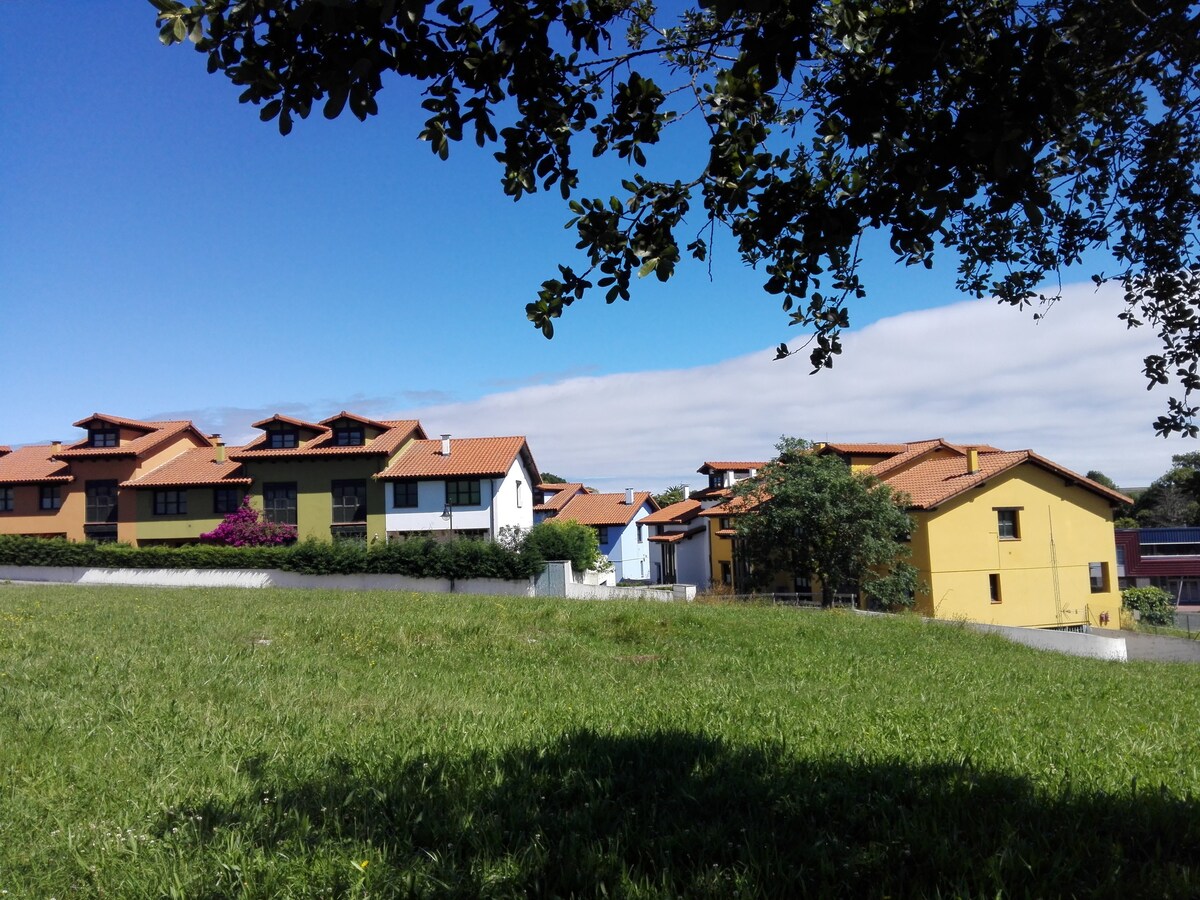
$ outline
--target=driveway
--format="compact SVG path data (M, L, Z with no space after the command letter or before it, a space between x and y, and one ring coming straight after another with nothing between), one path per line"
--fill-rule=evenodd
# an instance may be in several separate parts
M1119 636L1125 638L1128 657L1129 661L1159 661L1200 663L1200 640L1125 631L1120 631Z

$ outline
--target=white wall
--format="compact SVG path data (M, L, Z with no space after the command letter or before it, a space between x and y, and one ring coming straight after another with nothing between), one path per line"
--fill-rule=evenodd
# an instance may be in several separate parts
M619 526L609 526L611 549L607 555L614 566L614 571L618 581L625 579L635 580L650 579L652 575L650 564L650 543L648 539L651 526L641 525L642 542L638 541L638 520L654 511L648 503L643 505L630 523L618 532ZM618 533L616 540L611 540L614 533Z
M711 569L709 557L709 539L707 529L676 544L677 583L697 585L700 589L706 589L710 586L711 576Z
M455 506L453 510L453 526L455 531L485 529L493 538L504 526L513 525L528 529L533 523L533 484L536 477L527 471L520 453L502 478L480 478L480 506ZM395 508L393 487L388 483L385 501L385 529L390 532L424 532L449 531L451 523L449 518L443 518L445 507L445 480L418 481L418 506L414 508ZM520 484L518 502L518 480Z

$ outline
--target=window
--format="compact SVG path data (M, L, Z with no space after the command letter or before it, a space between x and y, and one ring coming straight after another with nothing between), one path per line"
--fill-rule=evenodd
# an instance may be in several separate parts
M521 509L522 505L522 496L521 491L522 481L517 479L515 483L516 489L516 507Z
M712 471L709 476L709 485L710 489L716 489L724 486L724 476L722 472L718 471Z
M14 489L11 487L0 487L0 512L12 512L14 508Z
M454 507L473 506L481 505L480 481L476 479L448 480L446 484L446 503Z
M637 527L637 539L638 543L643 543L645 538L644 532L645 526L640 524Z
M1103 593L1109 591L1109 579L1108 566L1106 562L1092 562L1088 564L1089 572L1090 585L1092 593Z
M297 525L297 488L295 483L266 483L264 487L263 495L264 509L264 518L271 523Z
M418 482L414 480L393 482L393 507L398 508L416 508L418 504Z
M354 542L366 544L367 540L367 526L364 524L355 524L351 525L335 525L332 529L332 539L336 542Z
M331 483L333 524L340 524L364 522L367 516L366 505L366 485L365 480L336 480Z
M298 447L298 432L292 428L291 430L275 430L268 433L268 447L272 449L288 449Z
M347 426L345 427L339 427L334 430L334 441L337 446L361 446L365 444L364 429L360 426Z
M61 508L61 493L60 486L56 485L45 485L40 487L39 504L40 510L57 510Z
M220 515L226 515L235 511L241 506L243 498L242 491L236 488L215 488L213 494L213 513Z
M725 531L732 530L734 528L731 517L719 517L719 530Z
M596 526L595 528L599 544L604 545L609 543L609 526Z
M998 535L1001 540L1015 540L1020 539L1019 514L1019 508L997 508Z
M187 490L155 490L154 495L153 515L182 515L187 513Z
M990 600L993 604L1002 602L1002 598L1000 581L1000 577L998 573L989 574L989 582Z
M86 510L85 523L94 524L115 522L117 511L117 481L90 481L85 484L86 504Z
M89 432L89 446L96 448L117 447L119 444L119 433L117 429L111 428L106 429L94 429Z
M728 561L720 561L720 580L723 585L732 585L732 564Z

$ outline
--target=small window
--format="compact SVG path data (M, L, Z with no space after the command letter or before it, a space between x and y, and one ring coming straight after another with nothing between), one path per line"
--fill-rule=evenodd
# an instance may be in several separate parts
M243 500L242 490L235 488L215 488L213 494L213 513L219 515L227 515L239 509Z
M365 444L364 429L360 426L337 427L334 433L336 446L361 446Z
M1001 603L1002 599L1000 577L998 573L993 573L988 575L989 579L990 601L995 604Z
M998 531L999 538L1003 540L1015 540L1020 539L1019 510L1015 509L997 509Z
M272 449L289 449L298 447L298 431L294 430L276 430L269 432L268 439L268 447Z
M61 491L59 485L45 485L40 488L39 503L40 510L57 510L61 508Z
M600 545L605 545L609 543L609 526L596 526L595 529L598 541Z
M14 508L14 489L11 487L0 487L0 512L12 512Z
M638 543L643 543L645 538L644 532L645 526L640 524L637 527L637 539Z
M339 480L332 482L332 519L334 524L358 523L366 521L366 485L365 480Z
M447 480L446 485L446 503L452 507L481 506L481 496L480 481L476 479L465 480Z
M187 513L187 490L156 490L154 494L154 504L153 513L158 516L169 515L182 515Z
M269 483L264 485L263 497L264 511L264 517L269 523L297 525L297 487L295 483Z
M1091 562L1089 565L1089 574L1091 593L1106 593L1109 589L1108 566L1106 562Z
M709 476L709 485L710 489L717 489L724 486L724 476L722 472L718 471L712 471Z
M393 508L418 508L418 482L414 480L406 480L393 482Z
M732 585L732 564L728 561L720 561L721 583L724 585Z
M367 526L364 524L356 524L352 525L334 525L331 529L332 538L334 542L353 542L365 544L367 541Z
M119 433L117 429L94 429L89 432L89 445L94 448L118 447L119 443Z
M515 483L516 489L516 507L521 509L522 505L522 491L521 493L522 481L517 479Z
M733 530L733 526L731 517L719 517L719 530L725 531L729 530Z

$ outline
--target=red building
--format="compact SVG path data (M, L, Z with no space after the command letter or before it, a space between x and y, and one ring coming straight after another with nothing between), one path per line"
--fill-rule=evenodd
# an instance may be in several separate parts
M1152 586L1163 588L1174 597L1179 605L1200 605L1200 527L1179 527L1173 528L1119 529L1115 533L1119 584L1120 588Z

